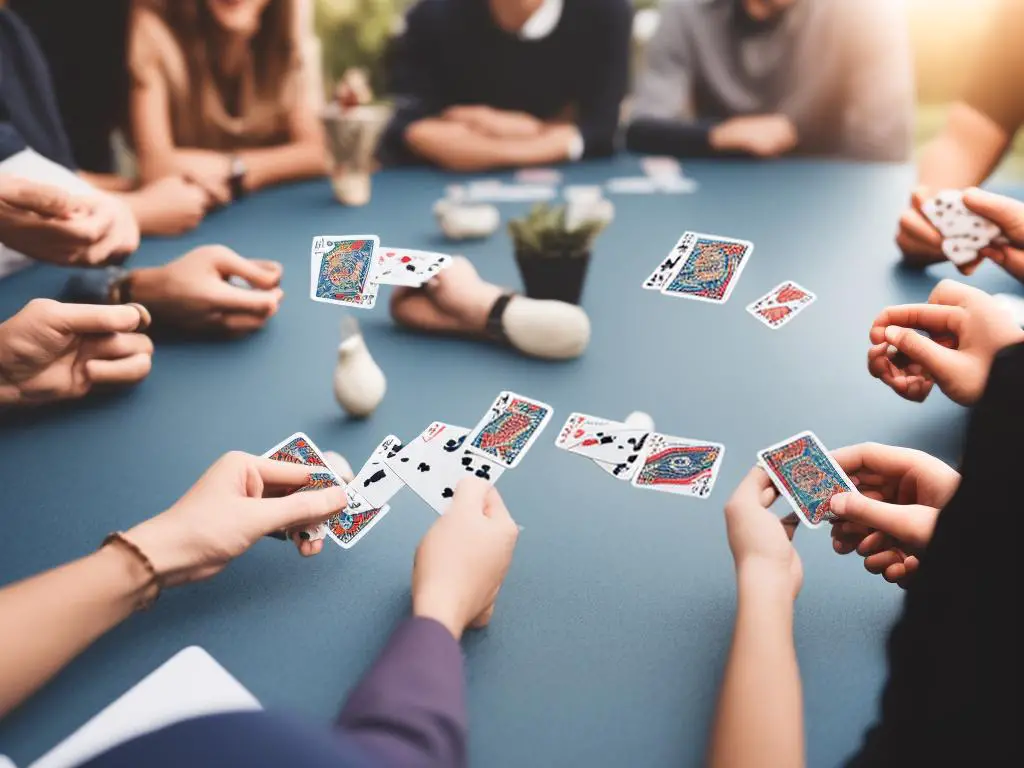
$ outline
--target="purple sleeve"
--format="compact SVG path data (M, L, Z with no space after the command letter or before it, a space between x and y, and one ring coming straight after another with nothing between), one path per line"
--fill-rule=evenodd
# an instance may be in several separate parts
M338 725L352 742L376 764L417 768L421 766L453 767L466 765L467 720L461 648L449 631L436 621L422 618L410 618L398 628L372 667L349 697L338 718Z

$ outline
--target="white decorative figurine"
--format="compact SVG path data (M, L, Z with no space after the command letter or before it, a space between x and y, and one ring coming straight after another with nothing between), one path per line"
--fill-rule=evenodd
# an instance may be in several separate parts
M386 390L386 380L383 372L373 359L358 328L358 323L352 317L346 317L342 322L342 340L338 348L338 362L335 369L333 382L335 397L343 409L350 415L357 418L362 418L370 415L382 401Z
M434 213L441 229L447 238L451 240L479 239L488 237L496 231L500 225L500 215L495 205L468 202L466 190L459 185L452 185L446 191L446 197L437 201L434 206Z

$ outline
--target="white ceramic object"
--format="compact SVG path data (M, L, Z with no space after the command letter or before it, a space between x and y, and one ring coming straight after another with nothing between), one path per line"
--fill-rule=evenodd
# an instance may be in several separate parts
M342 340L338 348L338 361L334 372L333 385L335 397L343 409L350 415L357 418L369 416L383 400L386 389L386 380L383 372L371 356L361 334L355 333Z
M453 240L477 239L489 237L500 227L500 214L495 206L487 204L460 204L450 199L445 199L437 202L433 208L441 229L447 238Z
M502 319L503 329L511 344L520 351L531 356L548 359L572 359L581 355L589 343L591 332L590 319L579 306L560 301L531 299L523 296L516 296L509 302Z

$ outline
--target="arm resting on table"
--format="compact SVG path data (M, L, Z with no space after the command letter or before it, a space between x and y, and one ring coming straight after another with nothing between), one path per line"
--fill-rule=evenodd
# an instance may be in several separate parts
M377 764L416 768L420 766L464 766L466 762L466 742L467 722L461 650L451 632L435 620L423 618L410 618L399 627L373 666L349 697L337 721L350 741Z
M435 118L428 118L412 122L405 130L405 141L410 150L423 159L450 170L469 172L501 167L511 167L555 163L567 160L570 138L576 130L573 126L557 125L546 126L536 137L522 138L495 138L478 133L459 123Z

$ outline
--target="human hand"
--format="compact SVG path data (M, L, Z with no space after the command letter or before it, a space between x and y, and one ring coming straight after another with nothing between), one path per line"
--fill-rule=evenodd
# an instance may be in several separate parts
M108 306L65 304L47 299L35 299L14 316L0 325L0 403L36 404L85 396L96 384L133 384L145 378L151 370L153 347L149 337L137 332L149 325L149 313L140 305Z
M757 157L767 158L780 156L794 149L798 141L797 131L791 120L783 114L768 114L736 117L726 120L712 128L709 137L712 148L719 151L729 151L744 152Z
M0 173L0 242L37 260L62 265L96 265L125 256L138 247L138 232L130 215L126 218L123 210L113 198L103 193L86 196L73 196L59 188Z
M1024 281L1024 203L1015 199L974 188L965 191L963 199L967 208L997 225L1009 242L988 245L979 252L979 257L990 259L1019 280Z
M518 536L518 529L496 490L484 481L469 477L460 482L449 510L434 523L421 542L416 552L412 581L413 613L417 616L434 619L446 627L457 640L468 627L478 628L487 625L493 613L495 601L510 564Z
M734 558L738 580L748 577L763 583L774 582L783 588L788 596L795 599L802 585L802 563L791 541L800 522L794 512L780 519L769 510L779 495L768 475L759 467L754 467L741 482L725 505L725 515L729 544Z
M201 222L214 201L201 186L181 176L166 176L126 196L146 234L165 235L178 235L196 228Z
M282 266L274 262L247 259L222 245L207 245L195 249L165 266L134 270L130 277L131 297L150 308L157 320L188 331L217 332L239 335L257 331L276 313L283 297L283 291L278 287L282 272ZM251 285L252 289L241 288L226 282L232 276L240 277Z
M901 216L895 242L903 254L905 262L911 266L922 267L943 261L947 258L942 250L943 236L930 222L921 211L921 205L934 194L928 187L920 186L912 192L909 206ZM973 271L975 265L969 268Z
M347 504L344 489L337 487L296 493L309 479L310 468L304 465L276 461L233 451L219 459L178 502L164 512L130 529L126 535L152 562L164 585L173 586L209 578L222 570L229 562L242 554L266 534L319 524L344 508Z
M213 205L220 206L229 204L232 200L230 184L231 168L231 160L228 154L206 149L177 149L174 154L174 173L183 177L201 187L207 194Z
M900 305L886 309L875 319L870 334L872 345L868 354L868 367L871 374L880 379L902 397L919 402L926 398L934 382L951 399L962 405L973 404L982 394L993 358L1003 348L1024 340L1024 334L1004 307L991 296L978 289L949 280L942 280L932 292L927 304ZM889 358L888 348L891 344L909 362L898 365ZM918 334L914 329L925 330L932 338Z
M959 485L960 475L945 463L921 451L872 443L866 443L834 450L833 457L859 489L859 494L843 493L833 497L831 506L836 518L832 525L833 549L843 555L855 551L863 557L866 569L904 587L919 565L918 555L929 542L940 510L949 502Z
M484 105L451 106L444 114L445 119L463 124L479 133L496 138L529 138L538 136L545 127L543 122L528 113L495 109Z
M365 69L357 67L350 67L344 71L335 88L335 97L341 107L346 108L369 104L373 99L373 92Z

